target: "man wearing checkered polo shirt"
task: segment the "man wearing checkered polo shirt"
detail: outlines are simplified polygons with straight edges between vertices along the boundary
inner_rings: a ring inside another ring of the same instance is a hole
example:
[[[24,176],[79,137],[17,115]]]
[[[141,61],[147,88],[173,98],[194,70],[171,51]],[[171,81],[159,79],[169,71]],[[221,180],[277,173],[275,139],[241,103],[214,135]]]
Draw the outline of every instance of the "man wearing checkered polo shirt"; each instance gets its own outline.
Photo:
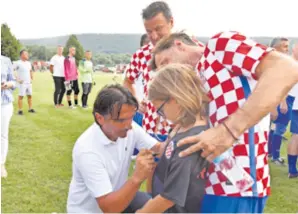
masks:
[[[174,34],[161,40],[156,46],[152,58],[152,69],[170,63],[185,63],[194,66],[199,75],[210,98],[209,111],[209,117],[212,128],[199,135],[187,138],[179,142],[179,146],[189,143],[198,142],[179,154],[182,157],[203,149],[202,155],[210,161],[233,146],[232,153],[237,165],[247,171],[255,181],[252,187],[245,191],[240,192],[222,173],[213,163],[209,169],[208,174],[209,178],[205,189],[206,193],[203,202],[202,213],[215,213],[219,212],[232,213],[258,213],[263,212],[267,197],[270,193],[270,181],[268,159],[268,142],[269,117],[268,113],[276,107],[290,90],[298,81],[298,63],[289,57],[262,45],[237,32],[223,32],[217,34],[210,39],[205,48],[196,46],[186,34]]]
[[[163,37],[170,34],[173,26],[173,20],[172,13],[169,7],[165,2],[158,1],[152,3],[144,9],[142,13],[142,17],[144,22],[144,26],[149,37],[150,43],[142,47],[133,54],[131,61],[127,68],[126,73],[126,77],[124,81],[124,86],[128,88],[132,94],[136,97],[136,91],[134,86],[136,81],[141,74],[143,76],[144,84],[144,92],[145,100],[139,100],[140,106],[139,111],[144,114],[143,121],[143,126],[144,130],[160,141],[165,141],[168,133],[171,128],[167,121],[157,115],[156,111],[153,106],[152,103],[146,100],[147,94],[147,89],[148,83],[152,77],[152,72],[149,66],[151,58],[151,52],[155,44]]]

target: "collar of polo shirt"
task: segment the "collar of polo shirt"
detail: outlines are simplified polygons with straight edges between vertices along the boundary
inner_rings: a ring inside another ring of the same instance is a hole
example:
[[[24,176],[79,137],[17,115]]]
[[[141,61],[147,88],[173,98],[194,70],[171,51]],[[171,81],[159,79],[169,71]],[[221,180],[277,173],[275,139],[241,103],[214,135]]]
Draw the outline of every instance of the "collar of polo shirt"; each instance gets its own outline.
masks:
[[[98,127],[99,133],[100,142],[101,140],[104,145],[116,144],[118,140],[117,141],[113,141],[108,138],[102,130],[100,126],[99,125],[95,123],[95,125]]]

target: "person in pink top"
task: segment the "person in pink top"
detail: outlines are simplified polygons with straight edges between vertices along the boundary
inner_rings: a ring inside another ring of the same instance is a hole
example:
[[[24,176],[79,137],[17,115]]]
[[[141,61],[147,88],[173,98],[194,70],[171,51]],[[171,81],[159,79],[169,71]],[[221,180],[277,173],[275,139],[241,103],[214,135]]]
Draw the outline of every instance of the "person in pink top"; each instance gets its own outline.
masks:
[[[75,57],[74,57],[76,53],[76,48],[72,46],[72,47],[69,48],[69,55],[65,58],[64,63],[64,64],[65,84],[67,92],[67,100],[70,108],[76,108],[77,105],[78,107],[78,96],[79,92],[78,77],[78,72]],[[75,106],[72,105],[71,98],[71,94],[73,90],[74,92],[74,102]]]

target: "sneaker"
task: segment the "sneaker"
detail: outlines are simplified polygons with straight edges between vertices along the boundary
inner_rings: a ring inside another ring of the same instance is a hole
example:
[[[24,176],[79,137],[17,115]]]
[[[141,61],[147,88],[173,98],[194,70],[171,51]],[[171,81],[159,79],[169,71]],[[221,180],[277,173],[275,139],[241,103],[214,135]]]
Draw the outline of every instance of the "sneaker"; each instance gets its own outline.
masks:
[[[1,168],[1,176],[2,178],[6,178],[8,174],[4,165],[2,163]]]
[[[86,109],[90,108],[86,105],[84,106],[81,107],[85,109]]]
[[[29,113],[35,113],[37,112],[33,109],[28,110]]]
[[[18,115],[23,115],[23,111],[21,110],[19,110],[18,113]]]
[[[279,159],[274,159],[276,160],[272,159],[272,163],[273,163],[280,166],[285,166],[284,161],[282,158],[277,158]]]
[[[298,178],[298,171],[297,173],[291,174],[289,172],[288,177],[289,178]]]
[[[76,109],[77,107],[72,105],[68,107],[71,109]]]

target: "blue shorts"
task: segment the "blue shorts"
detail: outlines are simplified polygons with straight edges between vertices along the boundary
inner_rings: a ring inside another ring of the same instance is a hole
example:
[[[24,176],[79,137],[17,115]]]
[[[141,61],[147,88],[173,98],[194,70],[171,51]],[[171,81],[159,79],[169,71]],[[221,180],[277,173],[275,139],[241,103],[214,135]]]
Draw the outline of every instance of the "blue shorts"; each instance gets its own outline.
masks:
[[[221,196],[209,195],[205,195],[202,202],[202,208],[201,212],[204,213],[262,213],[263,211],[268,197],[229,197]]]
[[[291,119],[292,113],[292,109],[295,98],[296,97],[291,96],[287,96],[286,101],[288,106],[288,110],[286,114],[281,113],[280,108],[280,106],[278,106],[278,116],[276,120],[273,122],[276,124],[282,124],[286,126],[287,126],[289,122]]]
[[[292,116],[291,121],[290,132],[294,134],[298,134],[298,110],[292,110]]]

